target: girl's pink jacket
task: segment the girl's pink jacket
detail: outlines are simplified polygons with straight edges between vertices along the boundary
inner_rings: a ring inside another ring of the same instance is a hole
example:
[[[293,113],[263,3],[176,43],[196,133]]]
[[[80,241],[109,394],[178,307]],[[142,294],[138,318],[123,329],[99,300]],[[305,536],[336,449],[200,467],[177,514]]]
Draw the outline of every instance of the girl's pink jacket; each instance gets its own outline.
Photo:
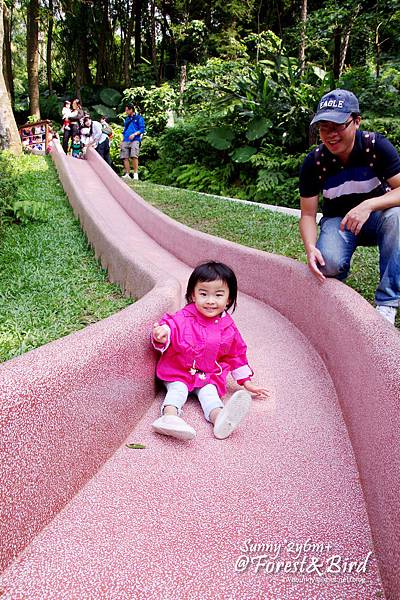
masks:
[[[159,344],[153,340],[153,346],[162,353],[157,366],[157,376],[164,381],[180,381],[186,384],[190,391],[210,383],[217,387],[219,395],[223,396],[226,392],[226,380],[229,372],[240,385],[251,378],[253,371],[249,366],[246,355],[247,348],[231,316],[225,312],[219,317],[210,319],[199,312],[194,303],[190,303],[173,315],[165,314],[159,322],[169,327],[169,336],[165,345]]]

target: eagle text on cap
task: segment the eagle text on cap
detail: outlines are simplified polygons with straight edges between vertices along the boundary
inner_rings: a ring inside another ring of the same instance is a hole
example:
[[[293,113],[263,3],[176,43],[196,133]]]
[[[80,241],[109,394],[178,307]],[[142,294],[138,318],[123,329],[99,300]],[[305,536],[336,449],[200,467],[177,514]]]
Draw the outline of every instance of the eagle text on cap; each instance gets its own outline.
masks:
[[[344,100],[321,100],[319,107],[320,109],[325,108],[342,108],[344,104]]]

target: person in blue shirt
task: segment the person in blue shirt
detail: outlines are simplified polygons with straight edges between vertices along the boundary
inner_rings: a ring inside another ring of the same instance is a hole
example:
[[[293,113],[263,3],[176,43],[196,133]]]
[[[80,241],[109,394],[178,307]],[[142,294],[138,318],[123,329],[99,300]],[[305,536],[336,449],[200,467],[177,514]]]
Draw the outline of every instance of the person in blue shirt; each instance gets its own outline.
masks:
[[[127,179],[130,178],[130,161],[132,162],[133,172],[133,178],[138,181],[138,167],[139,161],[140,145],[145,129],[145,122],[143,117],[135,111],[135,106],[129,102],[125,107],[126,118],[124,122],[123,139],[120,148],[120,158],[123,159],[125,173],[122,177]]]
[[[352,256],[358,245],[377,245],[379,249],[380,280],[375,293],[375,301],[378,312],[393,324],[400,304],[400,157],[393,145],[380,133],[360,131],[360,111],[357,97],[348,90],[336,89],[323,96],[311,124],[317,126],[322,144],[308,154],[304,161],[300,175],[301,216],[300,229],[307,256],[309,270],[321,281],[330,276],[343,281],[349,273]],[[323,200],[322,210],[323,216],[319,224],[319,236],[317,231],[316,216],[320,195]]]

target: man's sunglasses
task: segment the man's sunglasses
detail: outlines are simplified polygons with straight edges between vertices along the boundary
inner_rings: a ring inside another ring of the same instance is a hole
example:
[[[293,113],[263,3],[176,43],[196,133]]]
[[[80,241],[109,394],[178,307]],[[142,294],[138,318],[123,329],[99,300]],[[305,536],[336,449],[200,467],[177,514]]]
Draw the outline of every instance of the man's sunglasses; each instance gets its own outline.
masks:
[[[320,122],[316,124],[317,128],[320,133],[327,134],[336,132],[339,133],[345,131],[349,126],[349,125],[356,119],[352,118],[350,120],[342,124],[337,124],[325,122]]]

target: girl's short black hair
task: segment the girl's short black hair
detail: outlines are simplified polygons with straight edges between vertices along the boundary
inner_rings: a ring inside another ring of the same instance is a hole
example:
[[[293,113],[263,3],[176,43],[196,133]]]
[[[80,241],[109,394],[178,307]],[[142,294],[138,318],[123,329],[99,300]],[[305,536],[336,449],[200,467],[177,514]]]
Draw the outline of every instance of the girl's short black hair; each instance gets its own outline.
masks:
[[[227,284],[229,291],[229,301],[227,305],[227,309],[233,307],[232,313],[236,309],[237,299],[237,281],[236,276],[232,269],[225,264],[213,261],[200,264],[196,267],[189,278],[185,297],[188,304],[191,303],[195,287],[198,282],[210,282],[219,280]]]

